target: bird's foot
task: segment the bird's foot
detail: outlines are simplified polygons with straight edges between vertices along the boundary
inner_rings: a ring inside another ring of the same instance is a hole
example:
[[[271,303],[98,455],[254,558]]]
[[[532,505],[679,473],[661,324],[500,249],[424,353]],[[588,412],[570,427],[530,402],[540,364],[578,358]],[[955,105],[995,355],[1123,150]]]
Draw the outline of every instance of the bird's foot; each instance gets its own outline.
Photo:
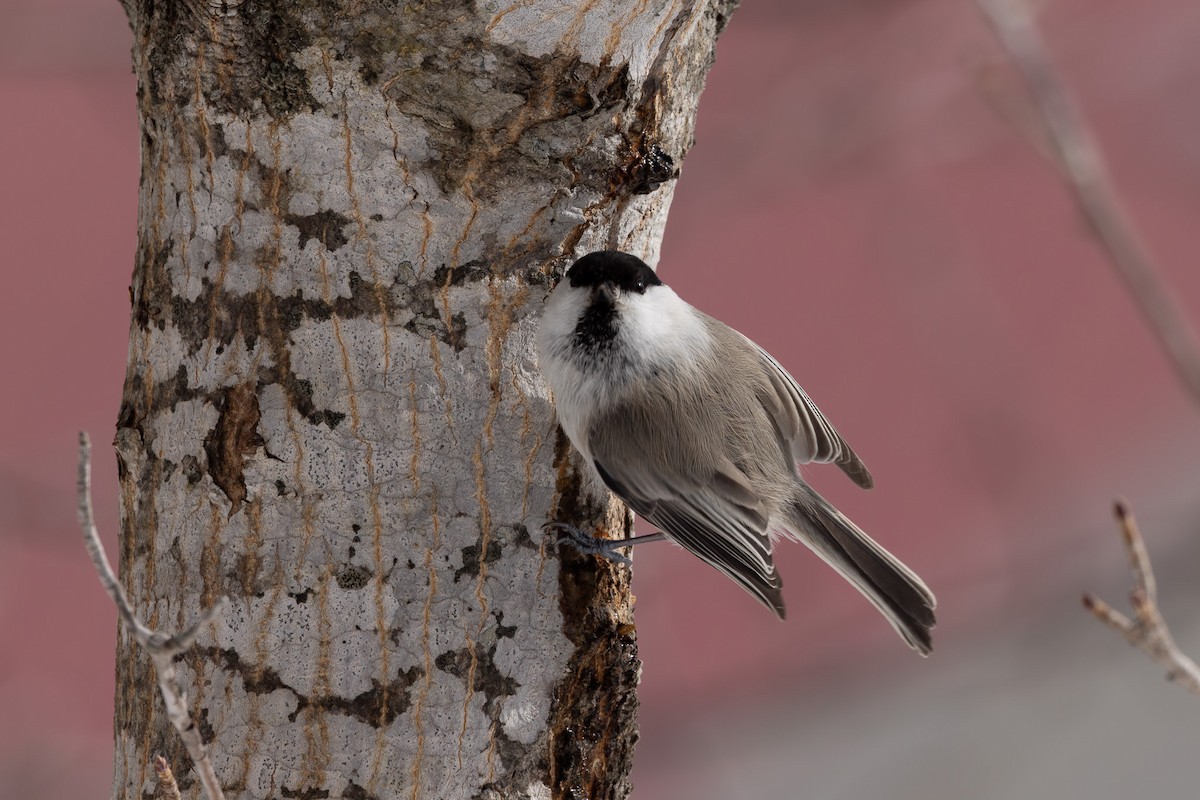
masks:
[[[560,522],[548,522],[542,528],[551,531],[558,531],[558,543],[567,543],[571,545],[579,552],[586,555],[595,555],[600,556],[611,562],[632,566],[632,559],[616,551],[630,546],[632,539],[623,539],[613,540],[600,538],[589,534],[576,526]]]

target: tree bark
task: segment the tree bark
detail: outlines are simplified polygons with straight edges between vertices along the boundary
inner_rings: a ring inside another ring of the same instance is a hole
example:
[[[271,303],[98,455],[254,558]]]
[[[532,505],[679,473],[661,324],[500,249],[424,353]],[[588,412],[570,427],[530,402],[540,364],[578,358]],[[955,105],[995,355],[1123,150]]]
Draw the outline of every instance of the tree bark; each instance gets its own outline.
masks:
[[[678,167],[691,142],[697,102],[718,35],[737,0],[378,2],[128,0],[142,135],[142,171],[129,362],[116,440],[122,498],[121,577],[138,614],[152,626],[182,628],[223,594],[232,600],[179,667],[219,777],[230,798],[618,798],[628,794],[639,668],[627,571],[549,544],[539,526],[552,519],[627,531],[630,517],[592,480],[556,426],[546,386],[536,371],[533,338],[544,294],[574,256],[615,247],[655,260]],[[199,792],[159,701],[148,659],[119,634],[114,796],[138,799],[153,791],[152,756],[167,754],[186,798]]]

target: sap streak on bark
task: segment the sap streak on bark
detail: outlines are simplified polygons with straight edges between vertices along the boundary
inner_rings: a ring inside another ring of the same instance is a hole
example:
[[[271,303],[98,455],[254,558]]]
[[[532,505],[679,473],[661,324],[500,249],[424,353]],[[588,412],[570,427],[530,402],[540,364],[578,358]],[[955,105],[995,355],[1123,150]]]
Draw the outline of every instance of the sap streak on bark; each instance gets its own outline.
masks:
[[[230,797],[461,798],[624,797],[634,738],[638,663],[626,572],[548,546],[539,529],[549,518],[627,529],[627,516],[585,475],[559,432],[532,354],[537,314],[555,275],[581,252],[613,245],[655,260],[676,174],[691,141],[697,99],[731,2],[670,0],[415,2],[129,0],[142,132],[142,179],[129,364],[116,442],[121,467],[123,580],[141,616],[180,624],[222,594],[233,601],[181,667],[219,775]],[[145,660],[122,640],[118,648],[116,797],[137,798],[152,789],[151,754],[180,752],[157,703]]]

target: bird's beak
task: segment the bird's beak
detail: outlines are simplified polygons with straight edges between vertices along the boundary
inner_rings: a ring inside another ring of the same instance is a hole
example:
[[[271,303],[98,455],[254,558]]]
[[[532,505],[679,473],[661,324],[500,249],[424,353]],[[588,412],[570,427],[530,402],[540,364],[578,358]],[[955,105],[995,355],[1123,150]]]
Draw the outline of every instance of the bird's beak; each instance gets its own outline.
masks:
[[[601,295],[611,304],[615,304],[616,296],[617,292],[615,287],[610,283],[602,283],[595,288],[596,294]]]

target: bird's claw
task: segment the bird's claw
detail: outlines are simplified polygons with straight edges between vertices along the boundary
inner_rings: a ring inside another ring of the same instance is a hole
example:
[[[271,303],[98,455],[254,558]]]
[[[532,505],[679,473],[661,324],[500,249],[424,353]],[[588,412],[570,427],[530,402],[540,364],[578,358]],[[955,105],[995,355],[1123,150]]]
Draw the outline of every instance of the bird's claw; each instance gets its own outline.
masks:
[[[611,562],[632,566],[632,559],[616,551],[629,545],[623,540],[612,540],[595,537],[585,532],[576,526],[565,523],[555,521],[549,522],[542,526],[544,530],[559,531],[557,543],[567,543],[571,545],[579,552],[586,555],[594,555],[602,557]]]

